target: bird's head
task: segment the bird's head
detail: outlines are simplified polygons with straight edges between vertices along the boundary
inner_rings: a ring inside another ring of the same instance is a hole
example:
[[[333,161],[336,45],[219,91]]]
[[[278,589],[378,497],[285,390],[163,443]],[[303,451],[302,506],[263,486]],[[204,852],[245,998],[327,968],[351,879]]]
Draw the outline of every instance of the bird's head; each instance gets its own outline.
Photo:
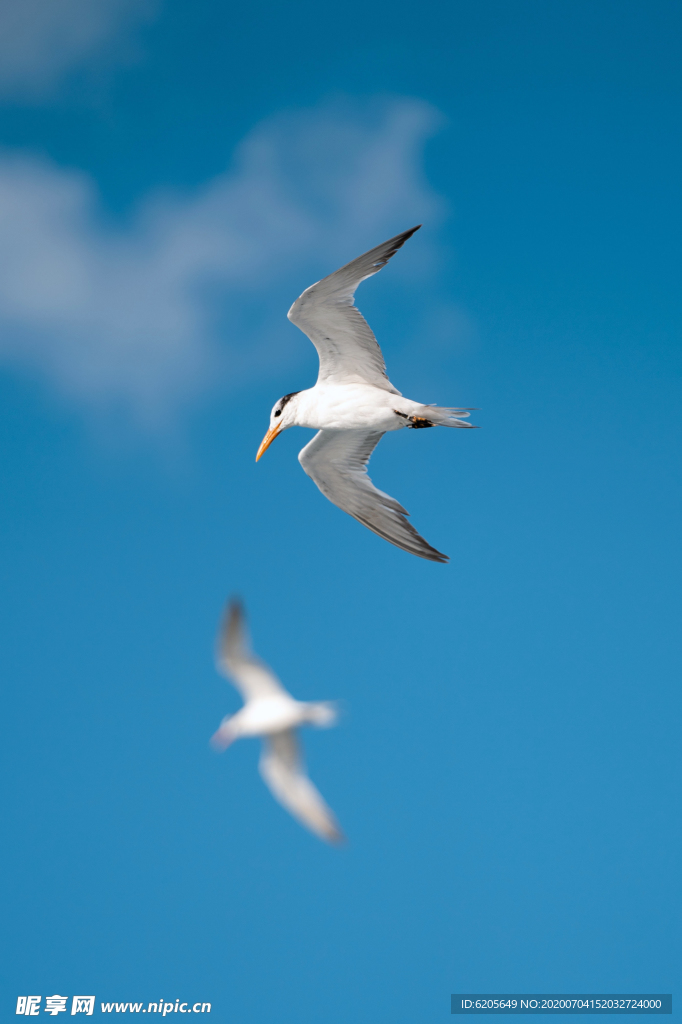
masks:
[[[221,723],[219,728],[210,739],[210,743],[214,750],[219,751],[224,751],[235,739],[239,738],[239,731],[238,724],[234,720],[234,716],[226,716]]]
[[[280,432],[294,425],[295,421],[298,391],[282,396],[275,404],[271,412],[269,428],[257,452],[256,460],[257,462]]]

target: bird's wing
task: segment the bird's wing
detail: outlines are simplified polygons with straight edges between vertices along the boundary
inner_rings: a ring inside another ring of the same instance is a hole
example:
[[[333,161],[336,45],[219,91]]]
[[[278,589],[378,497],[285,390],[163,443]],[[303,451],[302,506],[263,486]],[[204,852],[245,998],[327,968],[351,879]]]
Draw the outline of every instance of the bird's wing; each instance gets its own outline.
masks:
[[[245,701],[286,692],[277,678],[265,664],[252,654],[242,606],[238,601],[232,600],[226,609],[218,637],[217,650],[217,660],[218,668],[233,681]]]
[[[259,767],[260,773],[274,796],[287,810],[305,826],[320,837],[330,842],[339,842],[344,838],[332,812],[308,777],[306,771],[295,732],[291,729],[264,737]]]
[[[364,430],[335,431],[321,429],[299,454],[298,458],[304,470],[327,498],[380,536],[402,549],[423,558],[445,563],[449,559],[426,542],[405,518],[409,514],[397,501],[374,486],[367,472],[368,460],[384,433]]]
[[[384,360],[374,334],[362,315],[353,305],[354,291],[362,281],[378,272],[413,233],[418,230],[419,225],[392,238],[367,252],[305,290],[289,310],[288,318],[308,336],[318,351],[320,362],[318,382],[339,384],[356,383],[368,383],[395,394],[400,394],[388,380]]]

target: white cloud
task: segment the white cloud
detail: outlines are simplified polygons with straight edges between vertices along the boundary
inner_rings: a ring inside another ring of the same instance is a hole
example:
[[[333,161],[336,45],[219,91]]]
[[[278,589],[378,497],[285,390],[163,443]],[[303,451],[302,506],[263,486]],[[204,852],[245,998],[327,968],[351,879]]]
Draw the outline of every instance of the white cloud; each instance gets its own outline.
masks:
[[[183,401],[259,360],[270,317],[282,318],[300,286],[395,232],[422,220],[435,221],[443,205],[426,183],[422,169],[423,145],[441,121],[435,109],[415,99],[392,99],[361,104],[340,101],[276,116],[257,125],[237,148],[231,169],[191,195],[155,195],[146,198],[128,225],[116,228],[105,222],[93,184],[86,176],[25,157],[9,156],[0,159],[0,363],[31,368],[78,401],[98,407],[123,404],[139,421],[158,422]]]
[[[132,22],[149,15],[154,8],[153,0],[0,0],[0,90],[4,95],[38,97],[43,96],[67,70],[82,63],[91,54],[98,51]]]

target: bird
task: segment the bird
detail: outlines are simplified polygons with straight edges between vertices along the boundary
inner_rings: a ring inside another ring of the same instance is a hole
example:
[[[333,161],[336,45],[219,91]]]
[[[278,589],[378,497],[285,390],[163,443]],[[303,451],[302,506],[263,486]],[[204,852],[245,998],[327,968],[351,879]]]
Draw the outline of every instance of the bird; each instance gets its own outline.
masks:
[[[334,815],[308,777],[297,734],[297,727],[304,725],[328,727],[336,722],[337,712],[333,702],[305,702],[294,700],[269,667],[251,652],[242,603],[234,599],[228,603],[218,636],[217,651],[218,670],[232,681],[244,700],[244,707],[234,715],[225,717],[211,739],[213,748],[221,752],[237,739],[244,737],[261,737],[262,743],[259,771],[275,799],[302,824],[322,839],[333,844],[343,843],[344,837]]]
[[[381,350],[371,329],[353,302],[357,285],[383,268],[400,247],[422,226],[418,225],[387,240],[306,289],[292,305],[287,317],[310,338],[319,355],[319,375],[313,388],[283,395],[272,408],[269,428],[256,454],[257,462],[279,434],[293,426],[311,427],[319,431],[297,456],[303,469],[328,499],[388,542],[423,559],[444,563],[449,557],[430,545],[407,520],[408,512],[394,499],[374,486],[367,472],[368,459],[385,433],[403,428],[417,429],[438,426],[473,428],[467,421],[470,409],[429,406],[404,398],[389,380]]]

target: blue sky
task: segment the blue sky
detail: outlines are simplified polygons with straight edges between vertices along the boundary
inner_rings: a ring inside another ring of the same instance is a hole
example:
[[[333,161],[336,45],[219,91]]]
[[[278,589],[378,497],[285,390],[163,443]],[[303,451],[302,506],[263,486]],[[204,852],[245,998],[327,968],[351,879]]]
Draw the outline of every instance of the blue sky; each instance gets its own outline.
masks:
[[[679,864],[680,489],[680,10],[673,2],[564,2],[289,5],[67,0],[60,6],[12,1],[0,6],[0,379],[2,601],[4,893],[3,1004],[12,1015],[18,994],[95,993],[99,1000],[209,1000],[215,1021],[443,1021],[452,991],[675,992],[679,974]],[[395,385],[415,400],[477,407],[478,432],[405,432],[385,438],[372,461],[372,479],[408,507],[418,531],[452,558],[448,567],[424,562],[392,548],[324,500],[295,461],[308,433],[292,429],[254,464],[274,400],[315,381],[316,353],[284,315],[302,288],[360,252],[421,220],[425,224],[381,275],[362,285],[357,302],[377,333]],[[256,646],[298,698],[343,700],[347,712],[339,728],[304,736],[311,773],[350,838],[346,849],[330,849],[304,831],[271,799],[256,772],[257,744],[244,742],[216,757],[207,740],[238,698],[213,669],[214,632],[228,594],[244,596]]]

